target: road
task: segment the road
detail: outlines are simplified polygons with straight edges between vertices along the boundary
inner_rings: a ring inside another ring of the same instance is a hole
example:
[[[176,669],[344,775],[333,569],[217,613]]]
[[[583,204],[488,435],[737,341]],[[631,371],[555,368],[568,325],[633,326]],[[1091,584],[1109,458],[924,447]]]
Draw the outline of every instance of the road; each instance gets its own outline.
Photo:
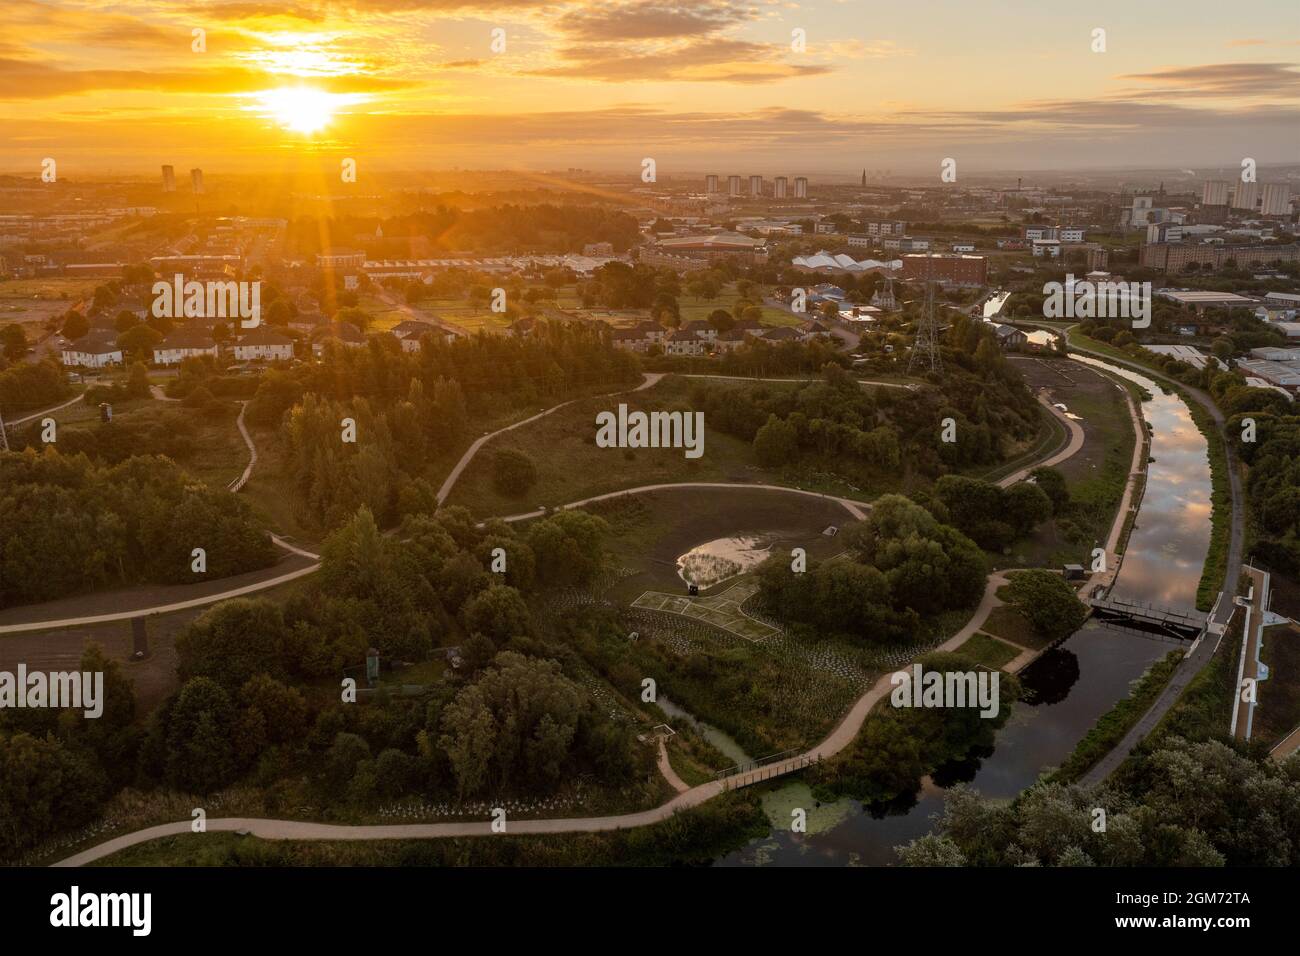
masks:
[[[1133,751],[1157,725],[1211,658],[1218,643],[1208,632],[1179,664],[1169,682],[1148,711],[1136,723],[1115,747],[1080,779],[1083,786],[1094,786],[1104,781]],[[1227,625],[1235,606],[1232,600],[1241,574],[1245,521],[1244,497],[1240,475],[1231,444],[1224,438],[1232,513],[1228,552],[1224,577],[1220,590],[1224,596],[1215,607],[1207,626],[1221,633]],[[1222,435],[1226,419],[1211,397],[1202,390],[1181,384],[1161,373],[1095,351],[1070,344],[1071,349],[1128,369],[1155,380],[1160,380],[1181,388],[1210,414]]]

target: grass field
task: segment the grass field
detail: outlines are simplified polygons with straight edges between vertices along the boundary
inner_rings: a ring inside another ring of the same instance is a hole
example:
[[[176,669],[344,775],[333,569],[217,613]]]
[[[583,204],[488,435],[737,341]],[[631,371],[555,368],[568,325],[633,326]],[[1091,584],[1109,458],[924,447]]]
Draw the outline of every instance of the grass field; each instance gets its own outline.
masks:
[[[97,285],[105,280],[92,278],[45,277],[29,279],[13,279],[0,281],[0,300],[13,299],[68,300],[69,304],[85,296],[92,294]]]
[[[968,658],[978,664],[983,664],[991,669],[998,670],[1003,668],[1020,654],[1019,649],[983,633],[976,633],[954,652]]]
[[[1255,711],[1252,732],[1253,738],[1272,746],[1286,736],[1300,724],[1300,627],[1293,625],[1268,627],[1264,631],[1261,658],[1269,669],[1268,679],[1259,683],[1259,703]]]
[[[1038,634],[1032,625],[1018,610],[1008,605],[993,608],[981,629],[992,636],[1003,638],[1015,644],[1035,650],[1047,647],[1050,642]]]
[[[663,448],[618,449],[596,447],[595,415],[601,411],[613,411],[624,401],[630,410],[661,411],[687,408],[692,382],[669,376],[653,388],[632,394],[583,400],[527,426],[502,435],[484,447],[465,470],[447,502],[463,505],[480,515],[508,515],[532,510],[540,506],[554,507],[607,492],[649,484],[691,482],[750,482],[779,484],[853,497],[858,494],[845,483],[828,475],[813,479],[757,466],[750,444],[706,426],[702,457],[687,459],[683,449]],[[522,452],[536,464],[537,482],[521,496],[510,496],[497,491],[493,478],[495,455],[507,447]],[[730,383],[716,387],[773,389],[791,387],[778,383]]]
[[[1095,541],[1105,541],[1122,497],[1131,466],[1135,436],[1124,389],[1115,379],[1076,363],[1036,360],[1017,360],[1015,364],[1032,388],[1049,388],[1052,400],[1065,404],[1084,430],[1084,445],[1077,453],[1054,467],[1065,477],[1073,505],[1068,519],[1073,526],[1068,537],[1058,520],[1046,521],[1032,535],[1013,544],[1010,554],[993,556],[996,567],[1058,567],[1066,563],[1083,563]]]

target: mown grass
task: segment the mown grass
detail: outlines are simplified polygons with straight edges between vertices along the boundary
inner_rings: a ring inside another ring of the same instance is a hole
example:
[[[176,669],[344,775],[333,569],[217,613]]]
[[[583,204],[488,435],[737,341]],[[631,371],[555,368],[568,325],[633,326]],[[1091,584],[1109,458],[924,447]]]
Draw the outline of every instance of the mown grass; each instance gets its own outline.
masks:
[[[984,633],[977,633],[954,651],[979,664],[983,664],[993,670],[1000,670],[1013,660],[1020,654],[1020,650]]]

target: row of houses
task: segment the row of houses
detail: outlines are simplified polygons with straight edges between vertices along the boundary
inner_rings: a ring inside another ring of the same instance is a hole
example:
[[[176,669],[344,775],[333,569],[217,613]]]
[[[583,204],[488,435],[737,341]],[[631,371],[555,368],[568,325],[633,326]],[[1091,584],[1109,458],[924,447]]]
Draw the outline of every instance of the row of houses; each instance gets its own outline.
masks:
[[[239,362],[271,362],[292,360],[296,357],[298,342],[268,326],[256,328],[223,345],[214,338],[210,329],[196,323],[172,330],[153,348],[152,359],[155,365],[169,366],[179,364],[188,358],[208,356],[217,358],[224,354]],[[112,327],[96,327],[63,348],[61,353],[63,365],[88,368],[101,368],[122,363],[124,359],[117,332]],[[310,352],[319,358],[331,341],[349,349],[366,345],[367,337],[354,323],[341,322],[316,327],[310,338]],[[433,323],[407,320],[389,331],[399,341],[404,352],[419,351],[424,336],[431,335],[450,340],[455,334]]]

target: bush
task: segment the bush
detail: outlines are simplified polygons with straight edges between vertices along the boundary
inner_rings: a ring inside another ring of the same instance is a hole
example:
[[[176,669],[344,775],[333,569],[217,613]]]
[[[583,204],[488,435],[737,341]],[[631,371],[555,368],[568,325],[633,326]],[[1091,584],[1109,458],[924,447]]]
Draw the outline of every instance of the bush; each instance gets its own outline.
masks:
[[[537,469],[531,458],[521,451],[514,449],[502,449],[493,458],[493,480],[496,490],[501,494],[517,497],[529,490],[537,481]]]
[[[1070,584],[1061,576],[1047,570],[1035,569],[1017,572],[1011,576],[1007,591],[1009,601],[1034,627],[1039,634],[1050,641],[1062,640],[1080,628],[1088,616],[1088,608],[1078,598]]]

